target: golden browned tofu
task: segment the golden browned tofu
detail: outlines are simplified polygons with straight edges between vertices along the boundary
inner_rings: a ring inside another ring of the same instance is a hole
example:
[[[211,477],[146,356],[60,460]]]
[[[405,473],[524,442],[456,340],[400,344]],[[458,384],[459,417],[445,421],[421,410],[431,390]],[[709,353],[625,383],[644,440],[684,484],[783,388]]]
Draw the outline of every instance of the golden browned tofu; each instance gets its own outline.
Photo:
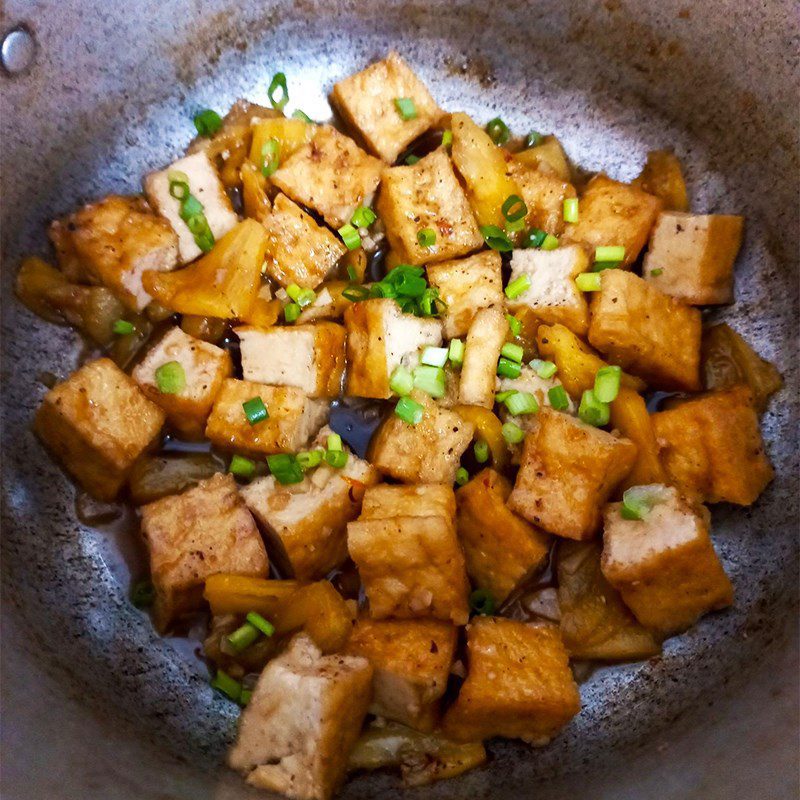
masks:
[[[314,210],[322,216],[327,224],[336,229],[349,222],[356,209],[361,206],[371,206],[373,197],[381,178],[383,163],[360,149],[352,139],[340,133],[330,125],[321,125],[310,143],[303,146],[286,159],[271,177],[272,182],[294,201]]]
[[[360,520],[383,519],[406,515],[412,509],[415,516],[428,517],[440,516],[453,519],[456,512],[456,501],[451,485],[440,483],[427,484],[405,485],[379,484],[371,488],[364,496]]]
[[[327,228],[320,225],[307,213],[283,194],[278,194],[274,202],[272,211],[263,222],[267,232],[266,270],[269,276],[285,287],[294,284],[307,288],[315,288],[327,278],[346,251],[345,245]]]
[[[530,168],[516,159],[510,159],[508,167],[509,173],[520,189],[522,198],[527,206],[528,212],[525,218],[527,227],[534,227],[555,235],[563,232],[565,224],[563,217],[564,199],[576,197],[575,187],[570,183],[548,171]]]
[[[662,200],[635,186],[618,182],[600,173],[590,181],[580,197],[578,222],[566,224],[563,236],[574,241],[584,243],[593,253],[598,246],[623,246],[626,253],[621,265],[626,266],[634,263],[648,239],[656,218],[662,207]]]
[[[701,333],[701,319],[700,312],[661,292],[633,273],[618,269],[606,269],[601,274],[601,290],[593,295],[590,308],[591,314],[588,336],[590,343],[614,363],[643,378],[658,389],[695,391],[700,388],[699,370]]]
[[[146,398],[134,381],[106,357],[86,364],[64,381],[53,387],[45,396],[34,421],[34,430],[69,472],[89,494],[98,499],[110,501],[114,499],[138,457],[158,439],[165,417],[162,409]]]
[[[249,785],[276,792],[297,800],[329,800],[344,779],[349,755],[359,735],[371,696],[372,669],[366,659],[352,656],[334,655],[324,656],[307,635],[298,633],[280,656],[268,662],[260,676],[247,706],[241,714],[237,739],[228,756],[229,766],[246,775]]]
[[[660,491],[660,498],[642,520],[630,520],[622,518],[620,502],[608,505],[604,512],[604,545],[601,564],[604,576],[621,594],[622,598],[642,625],[667,635],[679,632],[691,626],[702,614],[729,606],[733,601],[733,589],[714,549],[708,531],[709,514],[702,507],[698,510],[688,504],[673,487],[655,487]]]
[[[550,546],[550,537],[511,511],[506,504],[511,491],[511,485],[502,475],[490,468],[485,468],[456,492],[457,509],[457,531],[465,553],[468,575],[475,586],[489,591],[498,604],[502,603],[520,582],[543,565],[547,558]]]
[[[405,422],[394,414],[388,416],[374,436],[370,446],[370,460],[381,472],[398,480],[410,483],[453,483],[460,464],[461,456],[472,441],[474,426],[454,412],[439,406],[423,392],[414,392],[412,397],[423,405],[423,420],[415,426]]]
[[[600,542],[583,542],[563,541],[558,546],[557,557],[558,605],[560,613],[559,623],[564,643],[572,658],[604,660],[632,660],[648,658],[659,653],[661,649],[658,639],[638,622],[616,591],[603,576],[600,565],[602,546]]]
[[[459,400],[461,404],[481,406],[487,408],[493,408],[498,360],[503,345],[509,332],[509,328],[502,306],[494,306],[480,310],[474,317],[466,340],[459,386]]]
[[[244,452],[255,455],[285,452],[292,453],[299,451],[327,420],[328,412],[328,402],[309,398],[299,389],[292,387],[271,386],[242,380],[226,379],[214,402],[206,428],[206,436],[217,446]],[[251,425],[242,404],[255,398],[260,398],[267,410],[269,417]]]
[[[661,449],[660,456],[670,480],[688,496],[704,502],[729,502],[741,505],[751,505],[771,481],[774,473],[766,453],[751,392],[746,386],[713,392],[682,402],[674,407],[653,415],[652,420],[656,437]]]
[[[405,147],[434,124],[442,113],[425,85],[398,54],[392,51],[382,60],[372,64],[365,69],[335,84],[332,93],[332,101],[347,123],[358,131],[370,151],[387,162],[393,163]],[[413,102],[414,116],[405,120],[397,107],[396,101],[401,99]]]
[[[743,217],[728,215],[704,215],[675,212],[662,212],[657,219],[643,265],[643,275],[648,282],[666,294],[678,298],[691,305],[708,305],[733,303],[733,266],[741,245],[743,228]]]
[[[626,476],[635,463],[637,448],[630,440],[618,437],[586,424],[567,414],[541,407],[538,427],[526,435],[520,468],[515,485],[508,502],[510,508],[546,531],[569,539],[589,539],[595,535],[599,527],[602,507],[614,489]]]
[[[169,330],[134,369],[132,376],[146,396],[162,408],[171,424],[186,437],[195,438],[202,436],[213,402],[225,379],[232,375],[233,367],[229,353],[221,348],[186,334],[180,328],[176,327]],[[165,393],[159,390],[157,371],[164,365],[174,362],[180,365],[185,377],[185,386],[175,393]]]
[[[527,166],[543,172],[555,175],[565,182],[571,181],[572,170],[564,150],[556,135],[543,136],[539,144],[514,154],[514,159]]]
[[[427,345],[438,346],[442,340],[441,322],[435,319],[427,319],[404,313],[392,298],[374,298],[351,304],[345,311],[344,319],[347,335],[347,395],[385,399],[392,395],[389,385],[392,373],[405,357],[416,354],[419,349]]]
[[[243,376],[245,380],[279,386],[291,386],[301,389],[307,396],[315,398],[334,398],[340,395],[345,363],[345,330],[343,326],[330,322],[320,322],[315,324],[292,326],[277,326],[266,329],[260,329],[251,326],[236,328],[235,332],[240,340]]]
[[[396,503],[408,497],[408,487],[376,487],[366,491],[364,502],[368,515],[348,524],[348,550],[358,569],[369,603],[369,614],[373,619],[430,617],[462,625],[467,621],[469,613],[467,599],[469,588],[463,554],[456,535],[452,514],[414,515],[427,509],[407,506],[402,515],[394,514]],[[377,516],[382,512],[369,498],[371,493],[380,488],[380,496],[385,497],[389,490],[395,490],[399,499],[386,504],[386,517]]]
[[[211,574],[224,573],[261,577],[267,577],[269,565],[266,550],[255,523],[239,493],[233,475],[217,474],[181,494],[168,496],[142,507],[142,531],[149,550],[151,575],[155,590],[154,616],[157,628],[163,632],[177,617],[202,608],[204,582]]]
[[[499,253],[494,251],[485,251],[466,258],[433,264],[427,267],[428,280],[431,286],[438,289],[440,298],[447,304],[443,317],[444,333],[446,340],[462,336],[467,333],[476,313],[482,309],[494,305],[503,306],[503,292],[501,272],[501,258]]]
[[[373,667],[373,700],[368,711],[378,716],[403,723],[418,730],[431,731],[438,718],[439,701],[446,689],[457,640],[457,630],[451,623],[434,620],[375,620],[363,618],[357,621],[345,650],[347,654],[365,657]]]
[[[580,696],[569,666],[569,658],[556,626],[528,623],[497,617],[481,617],[473,620],[467,628],[468,646],[468,674],[455,702],[445,714],[442,729],[445,735],[457,741],[476,741],[498,736],[522,739],[533,745],[540,746],[550,741],[580,710]]]
[[[178,262],[178,238],[167,221],[153,213],[142,198],[112,195],[98,202],[88,205],[66,218],[54,221],[50,228],[50,236],[56,248],[60,268],[70,281],[100,283],[111,289],[119,300],[132,310],[141,311],[152,299],[142,286],[142,275],[146,270],[167,271],[174,270]]]
[[[464,191],[458,181],[449,158],[444,150],[436,150],[413,165],[388,168],[383,171],[381,189],[377,203],[377,211],[386,228],[386,234],[392,248],[404,263],[415,265],[444,261],[466,255],[482,246],[483,240]],[[430,246],[423,246],[417,238],[421,230],[432,230],[436,241]]]

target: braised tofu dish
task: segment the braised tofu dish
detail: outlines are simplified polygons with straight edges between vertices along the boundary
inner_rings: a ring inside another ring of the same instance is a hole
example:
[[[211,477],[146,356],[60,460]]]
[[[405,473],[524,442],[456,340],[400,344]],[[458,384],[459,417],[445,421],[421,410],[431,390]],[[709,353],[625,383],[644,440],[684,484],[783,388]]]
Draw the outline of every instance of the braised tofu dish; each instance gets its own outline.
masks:
[[[669,151],[652,151],[633,182],[577,170],[556,135],[513,135],[500,116],[485,122],[440,108],[429,87],[398,52],[328,86],[335,122],[315,122],[298,108],[289,113],[290,87],[283,72],[272,77],[265,106],[239,99],[224,117],[209,108],[194,115],[197,137],[170,163],[143,176],[139,194],[100,198],[50,224],[53,259],[25,258],[15,284],[20,302],[50,323],[72,326],[87,340],[79,366],[50,382],[31,426],[76,485],[76,495],[128,510],[148,568],[124,589],[160,635],[200,637],[211,686],[241,713],[227,763],[250,785],[298,800],[328,800],[358,771],[391,768],[408,787],[424,785],[482,767],[497,736],[543,748],[581,713],[580,679],[591,665],[658,658],[666,639],[709,624],[735,602],[735,588],[714,540],[713,505],[752,506],[774,477],[759,421],[782,378],[730,325],[705,325],[704,309],[736,302],[735,267],[744,231],[743,217],[691,208],[679,158]]]

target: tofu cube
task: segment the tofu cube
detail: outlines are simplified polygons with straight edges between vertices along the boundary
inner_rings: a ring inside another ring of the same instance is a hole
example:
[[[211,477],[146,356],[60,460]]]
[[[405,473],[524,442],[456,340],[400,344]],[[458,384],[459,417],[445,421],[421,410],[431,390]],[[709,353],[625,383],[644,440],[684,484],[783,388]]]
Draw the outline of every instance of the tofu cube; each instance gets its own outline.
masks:
[[[614,489],[627,475],[634,465],[637,449],[633,442],[588,425],[569,415],[543,407],[538,414],[538,427],[526,435],[520,468],[515,485],[508,502],[510,508],[534,524],[555,535],[577,540],[593,538],[600,525],[602,507]]]
[[[168,331],[133,370],[132,376],[144,394],[163,409],[170,423],[185,436],[196,439],[202,436],[213,402],[225,379],[232,375],[233,369],[231,358],[228,352],[214,345],[186,334],[177,326]],[[163,393],[159,390],[156,375],[157,369],[170,362],[178,362],[183,369],[186,379],[184,388],[175,394]]]
[[[269,564],[264,544],[253,519],[239,493],[233,475],[217,474],[181,494],[168,496],[141,507],[142,530],[149,552],[151,575],[155,590],[154,616],[157,628],[163,633],[178,616],[203,608],[203,583],[211,574],[228,573],[267,578]]]
[[[717,391],[684,401],[672,408],[652,415],[653,428],[660,450],[661,461],[670,479],[685,495],[703,502],[729,502],[746,506],[755,502],[775,475],[766,453],[751,392],[747,387],[737,386],[727,390]]]
[[[463,259],[454,260],[428,265],[427,272],[429,284],[439,290],[439,296],[447,305],[443,320],[445,338],[450,339],[466,335],[477,311],[493,305],[502,306],[504,299],[501,272],[501,258],[499,253],[494,251],[485,251]]]
[[[344,319],[347,335],[347,360],[348,364],[347,395],[384,399],[392,395],[389,385],[392,373],[405,357],[415,354],[425,345],[438,346],[442,341],[441,322],[435,319],[426,319],[403,313],[395,301],[388,298],[374,298],[352,304],[345,312]]]
[[[427,517],[442,517],[453,519],[456,513],[456,500],[451,486],[443,483],[430,483],[426,484],[407,485],[379,484],[372,487],[365,494],[362,505],[361,519],[386,519],[406,515],[409,510],[413,510],[416,516]]]
[[[53,222],[49,232],[56,249],[61,270],[70,281],[98,283],[108,287],[121,302],[134,311],[142,311],[152,299],[141,284],[144,271],[171,271],[178,265],[178,238],[167,221],[153,213],[141,198],[125,197],[112,195],[98,202],[87,205],[70,216]]]
[[[269,276],[284,287],[295,284],[305,288],[315,288],[327,278],[347,251],[345,245],[327,228],[319,224],[295,203],[283,194],[278,194],[274,201],[272,211],[263,222],[267,232],[266,270]]]
[[[457,629],[450,623],[434,620],[374,620],[361,617],[354,627],[345,650],[346,654],[365,657],[373,667],[373,699],[368,712],[387,719],[397,721],[417,730],[431,731],[438,719],[439,701],[446,689],[457,641]]]
[[[489,591],[498,606],[527,577],[545,564],[550,548],[550,537],[511,511],[506,504],[512,488],[505,478],[493,469],[485,468],[456,492],[457,512],[457,532],[465,554],[468,574],[474,586]]]
[[[310,142],[288,157],[271,177],[272,183],[293,200],[315,211],[322,216],[327,224],[336,229],[349,222],[356,209],[361,206],[371,206],[373,197],[380,181],[383,163],[365,152],[350,138],[340,133],[330,125],[321,125]]]
[[[621,515],[621,503],[612,503],[604,510],[604,544],[601,565],[604,576],[620,593],[624,601],[643,626],[667,635],[685,630],[707,612],[729,606],[733,601],[733,589],[714,549],[708,530],[708,513],[705,509],[697,510],[687,503],[673,487],[653,485],[653,489],[660,489],[661,499],[642,520],[626,520]]]
[[[590,343],[614,363],[643,378],[656,389],[694,391],[700,389],[701,312],[663,293],[633,273],[618,269],[607,269],[602,272],[600,291],[594,293],[590,306],[591,314],[588,336]]]
[[[169,193],[169,173],[182,171],[188,178],[190,192],[203,206],[203,212],[216,241],[238,224],[238,218],[234,211],[218,173],[205,152],[198,152],[180,159],[163,170],[148,174],[144,180],[144,189],[150,205],[168,221],[178,236],[179,259],[183,265],[203,254],[187,224],[180,216],[181,201]]]
[[[568,223],[565,227],[564,236],[572,241],[584,243],[593,255],[598,246],[624,246],[625,256],[621,266],[628,266],[635,262],[648,239],[652,228],[663,204],[661,200],[637,187],[610,179],[605,175],[599,174],[588,183],[580,198],[579,207],[579,219],[577,223]]]
[[[424,84],[397,53],[392,51],[386,58],[335,84],[332,93],[332,101],[349,125],[356,129],[372,153],[387,162],[393,163],[407,146],[436,122],[442,113]],[[394,101],[401,98],[412,100],[416,114],[412,119],[403,119]]]
[[[454,499],[448,499],[449,513],[435,512],[431,505],[442,506],[442,495],[448,491],[452,498],[452,488],[434,490],[432,503],[413,504],[420,493],[418,487],[380,486],[366,490],[361,518],[348,524],[348,550],[358,569],[369,604],[369,614],[373,619],[430,617],[463,625],[469,617],[468,598],[469,588],[463,555],[454,527]],[[372,492],[378,492],[377,502],[369,498]],[[394,499],[386,501],[386,496],[394,494]]]
[[[580,711],[580,696],[569,666],[569,658],[557,628],[548,624],[534,624],[498,617],[478,617],[467,626],[468,673],[455,702],[445,714],[441,731],[447,736],[457,741],[476,741],[498,736],[521,739],[537,747],[546,744]]]
[[[365,658],[340,655],[324,655],[306,634],[297,634],[281,655],[269,661],[260,675],[248,704],[241,714],[237,738],[228,756],[229,766],[247,776],[250,785],[299,800],[328,800],[345,779],[348,757],[360,733],[371,695],[372,669]]]
[[[394,414],[388,416],[374,436],[370,448],[370,460],[384,474],[408,483],[453,483],[463,454],[471,442],[474,434],[474,424],[463,419],[455,412],[439,406],[423,392],[414,392],[412,398],[423,405],[423,418],[416,426],[405,422]]]
[[[589,325],[589,310],[583,292],[579,290],[575,282],[576,276],[589,269],[589,259],[582,245],[568,244],[551,251],[536,249],[513,250],[509,283],[523,276],[527,277],[531,286],[516,298],[508,300],[507,305],[514,312],[524,309],[530,309],[534,316],[546,324],[562,324],[580,336],[585,336]]]
[[[377,203],[377,211],[385,226],[388,241],[403,263],[415,265],[444,261],[466,255],[482,247],[484,242],[465,193],[456,176],[451,162],[445,151],[437,149],[413,165],[388,168],[383,171],[381,189]],[[435,234],[435,242],[429,247],[423,246],[418,239],[419,231],[430,228]]]
[[[733,266],[742,242],[743,217],[730,215],[699,215],[673,211],[661,213],[657,219],[643,265],[643,276],[650,283],[664,293],[682,300],[690,305],[711,305],[732,303],[734,299],[733,288]]]
[[[509,332],[509,327],[501,306],[494,306],[479,311],[475,316],[470,327],[466,340],[459,390],[459,403],[493,408],[498,363],[500,352]]]
[[[345,330],[343,326],[330,322],[320,322],[315,324],[293,326],[283,326],[261,329],[250,326],[237,328],[234,332],[239,336],[244,380],[279,386],[293,386],[301,390],[311,398],[334,398],[340,395],[345,363]]]
[[[521,196],[527,207],[526,226],[539,228],[550,234],[559,235],[563,232],[565,224],[563,217],[564,199],[576,197],[576,191],[573,185],[555,174],[544,170],[533,169],[515,159],[510,159],[508,163],[509,174],[519,187]]]
[[[106,357],[86,364],[47,393],[35,417],[34,431],[58,458],[67,470],[89,494],[100,500],[110,501],[115,498],[139,456],[158,440],[165,418],[164,411],[144,396],[134,381]]]
[[[214,402],[206,428],[206,436],[218,447],[235,450],[253,455],[281,453],[294,453],[302,449],[309,440],[327,420],[329,409],[327,401],[311,399],[300,390],[294,387],[269,386],[244,380],[226,379]],[[242,404],[259,396],[268,410],[269,418],[251,425]]]

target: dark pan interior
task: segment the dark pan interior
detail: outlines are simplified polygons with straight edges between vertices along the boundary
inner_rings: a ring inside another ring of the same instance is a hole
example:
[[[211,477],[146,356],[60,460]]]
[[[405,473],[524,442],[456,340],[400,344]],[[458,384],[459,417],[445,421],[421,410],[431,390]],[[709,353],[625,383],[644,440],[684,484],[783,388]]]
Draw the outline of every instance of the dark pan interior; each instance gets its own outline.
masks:
[[[36,379],[44,370],[64,376],[76,365],[82,345],[71,332],[41,322],[13,301],[11,286],[21,253],[46,251],[44,224],[54,216],[111,191],[136,192],[143,172],[169,162],[192,138],[191,113],[200,107],[226,108],[239,96],[265,102],[268,79],[279,68],[287,73],[292,103],[317,119],[329,115],[325,95],[334,81],[396,47],[416,66],[444,108],[465,110],[483,122],[501,112],[513,131],[555,131],[579,166],[628,180],[638,173],[648,149],[673,147],[685,165],[694,210],[739,213],[747,217],[745,245],[737,268],[737,305],[719,313],[780,368],[787,382],[763,420],[765,436],[778,478],[753,508],[714,508],[715,541],[737,589],[736,605],[667,643],[662,659],[599,669],[582,685],[584,709],[568,730],[546,749],[534,751],[512,741],[493,744],[489,766],[407,796],[430,798],[559,798],[581,791],[586,797],[796,797],[796,644],[797,554],[797,261],[798,255],[797,14],[791,1],[742,5],[724,0],[477,2],[177,2],[90,0],[74,3],[7,1],[3,25],[27,22],[38,41],[37,60],[29,74],[2,78],[3,572],[4,796],[12,800],[32,798],[240,798],[250,795],[219,763],[235,724],[236,709],[210,691],[204,668],[187,649],[156,637],[147,618],[128,604],[129,564],[118,536],[78,525],[74,511],[75,491],[29,433],[29,420],[45,389]],[[345,798],[405,797],[393,775],[358,776],[342,793]]]

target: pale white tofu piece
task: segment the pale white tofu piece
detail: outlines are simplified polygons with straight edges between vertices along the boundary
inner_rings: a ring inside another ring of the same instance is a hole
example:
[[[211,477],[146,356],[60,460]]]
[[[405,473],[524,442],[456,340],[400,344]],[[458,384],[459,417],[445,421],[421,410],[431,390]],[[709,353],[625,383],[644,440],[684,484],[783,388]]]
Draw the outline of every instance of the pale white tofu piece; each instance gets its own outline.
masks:
[[[328,800],[344,779],[349,755],[357,739],[371,699],[372,668],[366,659],[358,656],[324,655],[306,634],[297,634],[280,656],[268,662],[261,674],[248,704],[241,714],[237,739],[228,756],[229,766],[246,775],[248,784],[300,800]]]
[[[239,336],[244,380],[267,384],[297,387],[310,397],[337,397],[340,393],[345,363],[345,328],[329,321],[314,324],[294,326],[278,326],[267,329],[261,329],[250,326],[236,328],[234,332]]]
[[[204,214],[216,241],[236,225],[238,220],[218,174],[205,152],[198,152],[177,160],[165,169],[148,174],[144,180],[144,189],[151,206],[167,219],[178,236],[179,257],[182,264],[194,260],[202,253],[186,223],[180,217],[180,200],[171,196],[169,189],[169,173],[175,171],[184,172],[188,178],[190,193],[204,206]]]
[[[425,345],[438,346],[442,343],[442,325],[438,319],[422,318],[403,313],[395,301],[388,298],[374,298],[352,304],[345,312],[344,319],[347,335],[347,360],[348,364],[347,395],[376,398],[387,398],[391,396],[389,385],[392,373],[408,354],[414,355]]]
[[[393,163],[405,147],[434,124],[442,113],[425,85],[398,54],[392,50],[386,58],[335,84],[332,93],[332,101],[349,125],[357,130],[371,152],[389,163]],[[413,119],[404,119],[399,112],[395,102],[399,97],[413,101],[416,114]]]
[[[512,251],[510,283],[523,275],[528,277],[531,286],[516,298],[507,300],[508,306],[513,312],[528,307],[544,324],[562,324],[580,336],[585,335],[589,325],[589,311],[583,292],[578,289],[575,283],[576,275],[589,270],[589,259],[583,247],[577,244],[568,244],[549,251],[532,248]]]
[[[467,336],[460,382],[459,399],[462,404],[475,405],[491,408],[494,404],[497,365],[501,350],[509,330],[509,326],[501,307],[495,306],[480,310],[475,316]]]
[[[467,333],[475,315],[480,310],[490,306],[503,304],[503,290],[501,272],[501,258],[498,252],[489,250],[461,259],[432,264],[426,268],[430,286],[438,289],[440,297],[447,305],[443,320],[445,338],[450,339],[462,336]]]
[[[187,436],[196,437],[201,435],[215,398],[224,380],[233,374],[233,366],[229,353],[221,348],[186,334],[177,326],[166,333],[156,345],[150,349],[145,357],[133,370],[132,376],[146,396],[162,408],[173,426]],[[164,394],[159,390],[156,375],[157,369],[170,362],[177,362],[182,366],[185,377],[185,387],[175,394]]]

